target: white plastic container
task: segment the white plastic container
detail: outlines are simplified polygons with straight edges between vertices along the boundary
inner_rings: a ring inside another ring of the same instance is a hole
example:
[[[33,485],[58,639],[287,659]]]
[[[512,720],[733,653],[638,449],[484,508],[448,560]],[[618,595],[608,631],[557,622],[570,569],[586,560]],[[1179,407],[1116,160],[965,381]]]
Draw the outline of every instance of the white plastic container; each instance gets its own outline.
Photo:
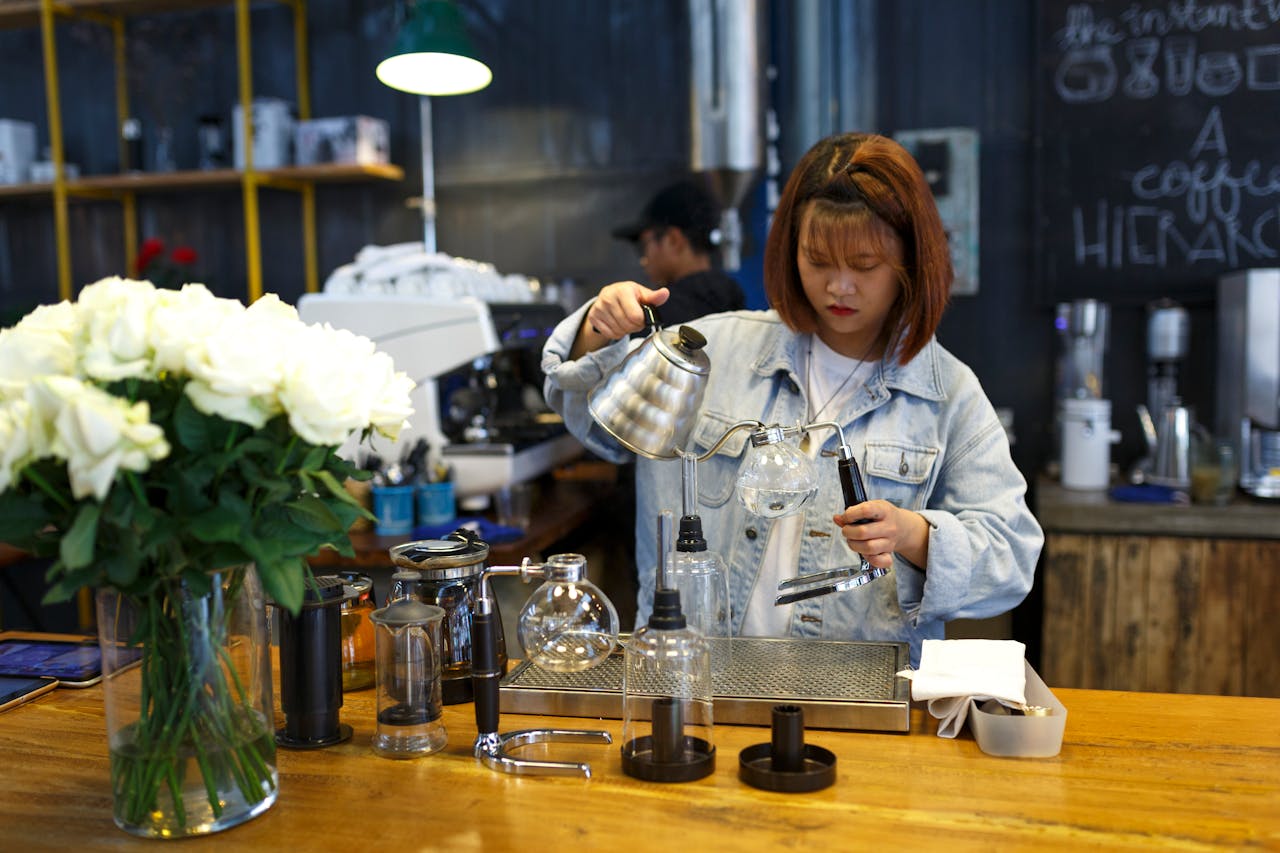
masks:
[[[1087,398],[1083,399],[1068,399],[1063,402],[1061,459],[1062,463],[1061,481],[1064,488],[1082,490],[1099,490],[1107,488],[1109,482],[1110,446],[1121,438],[1119,432],[1111,429],[1111,405],[1110,400]]]
[[[1060,753],[1068,710],[1047,687],[1032,667],[1025,663],[1025,698],[1027,705],[1048,710],[1043,716],[1010,715],[995,699],[980,704],[972,699],[968,720],[979,747],[985,753],[1005,757],[1052,757]]]

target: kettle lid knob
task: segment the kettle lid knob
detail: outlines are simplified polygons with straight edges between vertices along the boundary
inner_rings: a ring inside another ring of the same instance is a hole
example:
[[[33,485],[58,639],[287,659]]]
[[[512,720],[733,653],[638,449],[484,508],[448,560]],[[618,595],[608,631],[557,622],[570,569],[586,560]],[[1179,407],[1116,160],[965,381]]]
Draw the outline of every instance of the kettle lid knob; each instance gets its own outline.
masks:
[[[685,325],[681,325],[678,330],[678,345],[682,348],[689,351],[696,351],[702,349],[707,343],[705,337],[692,326]]]

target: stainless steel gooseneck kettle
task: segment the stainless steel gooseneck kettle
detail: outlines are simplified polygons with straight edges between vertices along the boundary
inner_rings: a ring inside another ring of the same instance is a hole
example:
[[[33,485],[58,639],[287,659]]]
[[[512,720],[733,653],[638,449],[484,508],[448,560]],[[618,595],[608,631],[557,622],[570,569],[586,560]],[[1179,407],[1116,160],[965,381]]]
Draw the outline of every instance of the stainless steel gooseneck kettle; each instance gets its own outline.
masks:
[[[703,349],[707,340],[694,328],[685,324],[675,331],[661,329],[649,307],[645,306],[652,332],[639,347],[631,351],[588,395],[588,410],[597,423],[631,451],[652,459],[676,458],[687,442],[704,394],[711,362]]]

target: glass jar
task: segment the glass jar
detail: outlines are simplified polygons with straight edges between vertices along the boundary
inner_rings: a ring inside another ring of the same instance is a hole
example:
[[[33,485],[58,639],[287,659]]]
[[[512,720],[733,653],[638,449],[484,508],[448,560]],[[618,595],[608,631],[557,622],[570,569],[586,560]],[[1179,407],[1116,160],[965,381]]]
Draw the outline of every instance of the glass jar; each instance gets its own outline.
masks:
[[[353,571],[341,571],[336,574],[344,582],[344,596],[341,607],[341,637],[342,685],[344,693],[371,688],[375,683],[375,652],[374,627],[369,618],[375,609],[373,594],[373,581],[369,576]]]

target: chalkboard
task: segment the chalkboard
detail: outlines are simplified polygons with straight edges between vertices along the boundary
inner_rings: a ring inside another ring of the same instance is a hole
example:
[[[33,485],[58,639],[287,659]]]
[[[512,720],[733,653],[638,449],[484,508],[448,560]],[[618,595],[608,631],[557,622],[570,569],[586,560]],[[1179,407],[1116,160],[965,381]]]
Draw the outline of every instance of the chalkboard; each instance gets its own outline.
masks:
[[[1164,295],[1193,302],[1213,296],[1218,275],[1227,270],[1280,264],[1280,1],[1263,0],[1099,0],[1094,2],[1041,0],[1038,10],[1038,76],[1036,188],[1038,214],[1036,240],[1043,297],[1052,302],[1088,297],[1136,303]]]

